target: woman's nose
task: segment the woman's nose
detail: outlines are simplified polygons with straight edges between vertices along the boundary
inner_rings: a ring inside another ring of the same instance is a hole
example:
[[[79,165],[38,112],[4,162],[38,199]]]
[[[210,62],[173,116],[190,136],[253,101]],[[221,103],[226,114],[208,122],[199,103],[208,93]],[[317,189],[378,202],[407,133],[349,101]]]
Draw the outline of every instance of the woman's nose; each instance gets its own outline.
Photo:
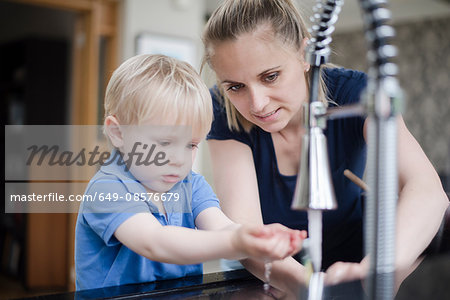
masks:
[[[254,113],[259,113],[264,112],[264,110],[265,106],[269,103],[269,99],[268,95],[263,91],[265,90],[259,87],[255,87],[255,88],[250,89],[249,97],[250,103],[250,110]]]

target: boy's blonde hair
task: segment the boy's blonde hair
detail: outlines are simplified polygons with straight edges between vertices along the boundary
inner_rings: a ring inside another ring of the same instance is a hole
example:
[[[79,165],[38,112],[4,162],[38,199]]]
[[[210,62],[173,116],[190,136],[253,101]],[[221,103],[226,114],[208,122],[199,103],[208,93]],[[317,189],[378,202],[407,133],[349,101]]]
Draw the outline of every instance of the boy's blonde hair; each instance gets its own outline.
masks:
[[[233,41],[243,34],[257,31],[262,26],[269,25],[270,32],[286,49],[299,50],[302,46],[303,39],[311,37],[301,15],[291,0],[224,0],[213,13],[206,24],[202,39],[204,44],[204,55],[202,63],[202,68],[207,63],[211,66],[210,62],[211,58],[214,54],[214,48],[224,41]],[[219,91],[223,98],[227,116],[228,127],[233,130],[240,131],[240,124],[247,132],[251,129],[253,124],[246,120],[236,109],[226,96],[219,84],[217,84]],[[326,87],[321,77],[319,87],[319,99],[326,104]],[[306,73],[305,78],[309,88],[309,73]]]
[[[105,117],[114,116],[121,125],[140,125],[143,121],[155,119],[163,120],[165,124],[154,124],[157,125],[181,125],[192,126],[192,132],[206,135],[210,129],[212,121],[212,103],[210,94],[207,87],[193,67],[187,63],[164,55],[151,55],[145,54],[133,57],[122,63],[114,72],[107,86],[104,105],[105,111]]]

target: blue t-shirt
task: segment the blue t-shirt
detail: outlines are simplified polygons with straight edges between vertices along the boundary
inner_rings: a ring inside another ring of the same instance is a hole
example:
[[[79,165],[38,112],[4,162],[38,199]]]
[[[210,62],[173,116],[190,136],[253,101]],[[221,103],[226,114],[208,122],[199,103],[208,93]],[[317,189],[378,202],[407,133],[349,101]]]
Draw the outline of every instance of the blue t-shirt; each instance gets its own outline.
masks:
[[[364,118],[358,117],[353,117],[338,120],[328,121],[325,133],[327,138],[331,172],[338,204],[338,210],[323,212],[323,269],[327,268],[333,263],[337,261],[359,262],[362,258],[362,190],[343,175],[344,169],[348,169],[361,178],[364,171],[366,159],[366,145],[363,135]],[[272,138],[271,134],[256,126],[248,133],[243,130],[238,132],[229,130],[227,125],[226,112],[216,90],[211,90],[214,109],[214,119],[211,130],[207,138],[221,140],[233,139],[248,145],[252,151],[257,177],[263,221],[267,224],[277,222],[291,228],[307,230],[308,221],[306,212],[290,210],[297,177],[284,175],[279,172]],[[367,79],[364,73],[340,68],[324,69],[323,76],[327,87],[328,97],[337,104],[330,103],[329,107],[346,105],[358,102],[361,92],[366,85]]]
[[[203,176],[192,172],[182,181],[177,183],[171,190],[166,193],[163,203],[167,216],[158,212],[158,208],[150,201],[140,197],[146,190],[125,167],[115,162],[111,164],[102,166],[87,186],[85,195],[92,197],[94,201],[85,201],[81,203],[76,226],[75,247],[76,284],[77,290],[153,281],[202,274],[202,265],[177,265],[152,261],[132,251],[115,238],[114,233],[119,226],[130,217],[137,213],[144,212],[151,213],[163,225],[169,225],[195,228],[195,220],[199,213],[208,207],[219,207],[219,201]]]

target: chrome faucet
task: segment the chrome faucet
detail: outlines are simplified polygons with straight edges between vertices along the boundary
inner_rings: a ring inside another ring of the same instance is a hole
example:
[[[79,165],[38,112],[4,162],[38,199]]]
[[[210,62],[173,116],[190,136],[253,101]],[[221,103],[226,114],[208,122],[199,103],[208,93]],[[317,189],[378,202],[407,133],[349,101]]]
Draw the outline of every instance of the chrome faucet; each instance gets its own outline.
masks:
[[[402,108],[402,92],[396,79],[397,67],[391,60],[397,53],[397,49],[388,43],[395,34],[394,29],[387,24],[390,20],[391,15],[388,9],[386,0],[360,0],[360,5],[363,12],[363,18],[365,26],[365,34],[369,47],[367,58],[370,64],[368,85],[364,95],[366,104],[368,119],[368,145],[367,168],[366,176],[369,188],[366,199],[365,223],[365,249],[366,255],[370,255],[370,270],[368,279],[368,299],[394,299],[395,290],[394,273],[395,269],[396,213],[397,209],[398,187],[397,154],[397,118]]]
[[[343,0],[317,0],[312,19],[313,23],[311,32],[312,37],[306,51],[306,59],[311,65],[311,74],[309,92],[309,101],[304,107],[304,125],[306,132],[302,139],[302,152],[296,188],[292,205],[292,209],[308,211],[308,216],[314,214],[321,215],[322,210],[336,209],[337,205],[331,179],[325,135],[323,133],[327,119],[361,115],[366,115],[368,123],[368,151],[366,176],[369,188],[366,199],[364,236],[366,256],[370,254],[370,270],[368,278],[368,299],[394,299],[395,233],[396,226],[397,186],[396,148],[397,138],[396,120],[402,106],[401,91],[396,79],[397,67],[391,60],[396,54],[396,48],[388,43],[394,35],[394,29],[386,24],[390,19],[390,11],[386,8],[387,0],[359,0],[363,16],[367,40],[369,45],[368,58],[370,64],[368,85],[359,104],[327,109],[323,103],[318,100],[318,89],[320,76],[320,66],[328,62],[330,51],[331,34],[334,30],[334,25],[337,19]],[[312,259],[314,272],[310,282],[309,295],[314,295],[312,299],[320,299],[323,281],[320,276],[320,266]],[[317,255],[310,252],[311,256]]]
[[[302,151],[297,182],[292,205],[292,209],[308,211],[309,252],[313,273],[309,281],[308,300],[322,299],[324,279],[321,272],[322,250],[322,210],[337,209],[337,204],[333,187],[329,163],[326,138],[323,132],[326,126],[326,105],[318,99],[321,73],[321,66],[328,61],[330,53],[329,43],[331,42],[331,34],[334,30],[334,26],[343,1],[339,0],[318,1],[314,8],[314,14],[311,20],[314,22],[311,32],[311,38],[306,49],[306,61],[311,65],[310,76],[309,101],[303,108],[305,133],[302,138]]]
[[[292,205],[292,209],[301,210],[328,210],[337,208],[337,204],[332,183],[328,157],[326,138],[323,132],[326,126],[326,105],[318,99],[319,89],[319,84],[321,73],[321,65],[327,63],[331,52],[329,46],[331,39],[330,35],[334,30],[334,25],[338,18],[338,14],[343,3],[343,0],[332,0],[322,1],[318,0],[313,9],[314,13],[311,19],[314,23],[311,29],[311,37],[306,49],[306,60],[311,66],[310,76],[309,103],[304,104],[304,126],[306,131],[302,139],[302,151],[300,163],[300,172],[298,177]]]

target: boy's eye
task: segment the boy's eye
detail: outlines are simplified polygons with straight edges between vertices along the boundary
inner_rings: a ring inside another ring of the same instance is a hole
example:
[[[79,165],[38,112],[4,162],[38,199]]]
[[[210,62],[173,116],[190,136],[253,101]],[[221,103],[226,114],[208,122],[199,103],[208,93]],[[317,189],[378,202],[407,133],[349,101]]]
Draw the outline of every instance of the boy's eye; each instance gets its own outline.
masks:
[[[160,141],[157,143],[161,146],[166,146],[170,145],[170,142],[168,141]]]
[[[237,85],[232,85],[227,88],[227,91],[237,91],[243,87],[245,85],[241,84],[235,84]]]
[[[278,72],[273,72],[275,73],[272,73],[265,77],[264,80],[268,82],[272,82],[276,80],[278,78],[279,74]]]
[[[187,147],[190,149],[193,149],[198,148],[198,144],[194,143],[190,143],[190,145],[189,143]]]

